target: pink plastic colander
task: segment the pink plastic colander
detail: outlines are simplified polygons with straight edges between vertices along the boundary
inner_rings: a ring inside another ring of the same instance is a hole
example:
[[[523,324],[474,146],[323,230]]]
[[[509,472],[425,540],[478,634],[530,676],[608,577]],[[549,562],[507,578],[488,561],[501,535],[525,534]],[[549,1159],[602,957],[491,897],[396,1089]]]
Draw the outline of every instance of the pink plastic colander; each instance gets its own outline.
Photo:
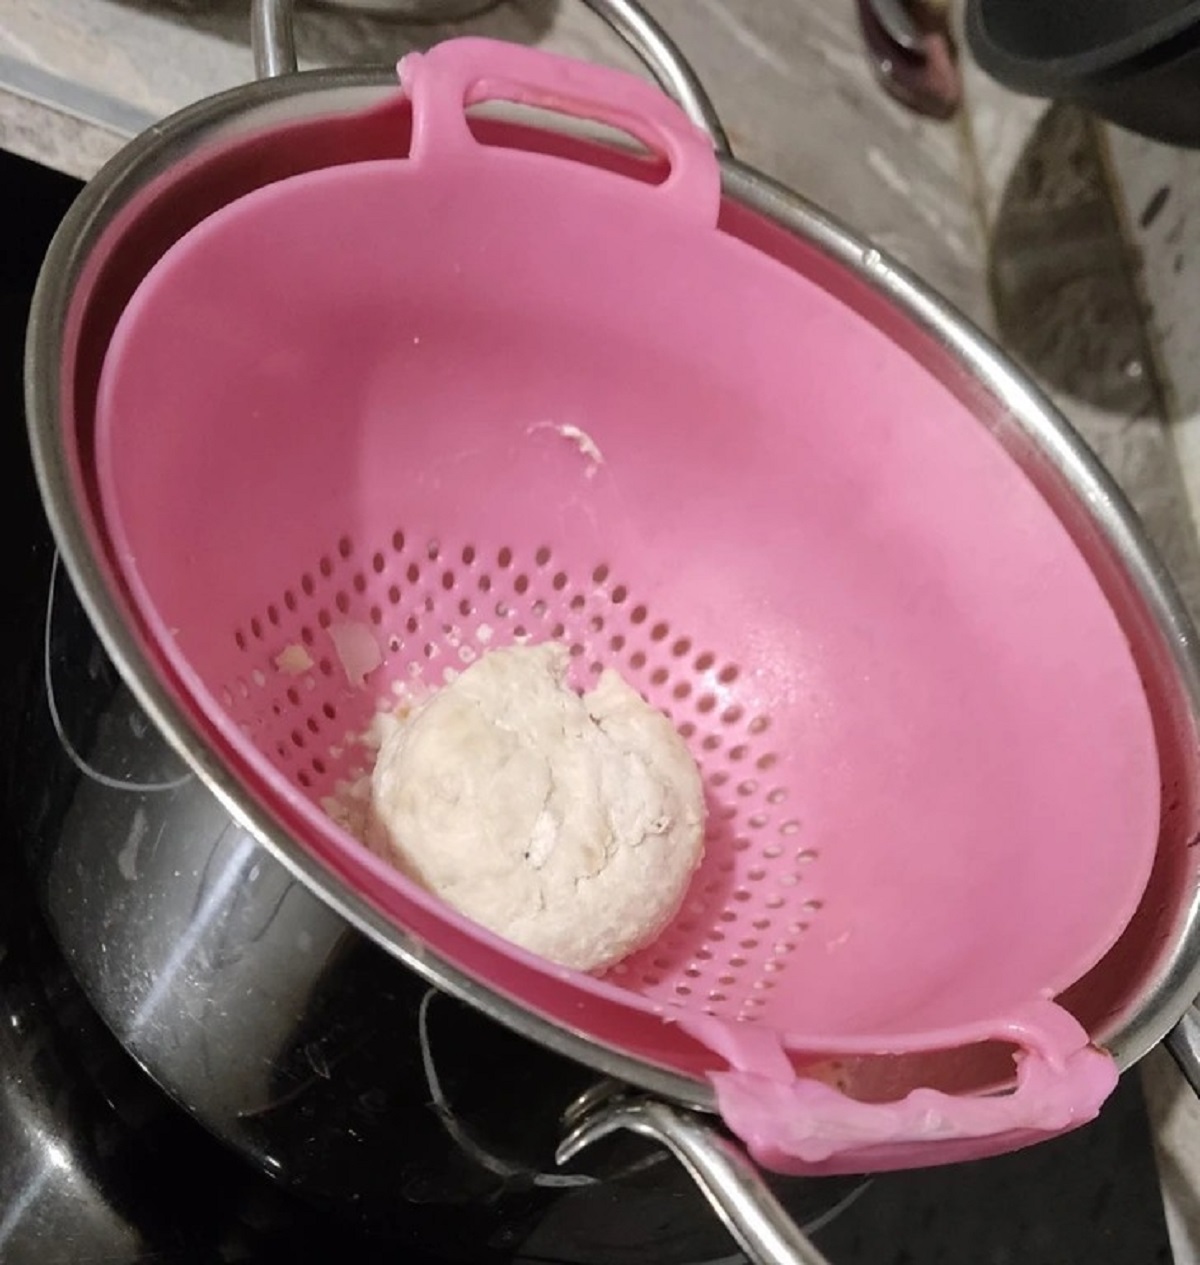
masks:
[[[1154,857],[1160,810],[1155,736],[1136,668],[1102,590],[1055,514],[960,397],[824,284],[723,231],[719,167],[709,143],[657,89],[616,72],[487,41],[463,39],[400,63],[414,118],[411,154],[283,178],[212,214],[161,258],[129,303],[107,353],[98,405],[98,473],[112,549],[154,656],[226,760],[287,819],[300,842],[429,948],[499,993],[637,1059],[715,1084],[722,1116],[768,1167],[794,1172],[899,1166],[1005,1149],[1090,1119],[1116,1082],[1115,1067],[1053,998],[1101,959],[1135,911]],[[437,685],[492,646],[554,637],[570,645],[579,685],[612,665],[672,717],[703,769],[711,816],[706,855],[681,912],[657,943],[595,980],[548,964],[471,925],[382,863],[330,820],[320,802],[367,767],[357,734],[403,690]],[[922,1088],[899,1103],[855,1103],[814,1070],[846,1056],[943,1050],[993,1040],[1019,1049],[1015,1093],[961,1097]],[[463,107],[493,97],[600,121],[636,136],[653,154],[631,172],[481,142]]]

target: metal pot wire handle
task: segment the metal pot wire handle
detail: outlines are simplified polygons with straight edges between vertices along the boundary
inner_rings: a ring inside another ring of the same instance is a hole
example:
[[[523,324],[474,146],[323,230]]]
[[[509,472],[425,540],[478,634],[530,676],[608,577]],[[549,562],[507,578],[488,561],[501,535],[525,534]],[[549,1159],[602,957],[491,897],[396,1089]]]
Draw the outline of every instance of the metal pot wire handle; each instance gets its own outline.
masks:
[[[678,103],[688,117],[709,136],[719,156],[732,156],[731,146],[716,109],[693,68],[659,23],[634,0],[583,0],[637,55],[662,89]],[[275,77],[297,71],[292,0],[252,0],[251,33],[256,73],[259,78]]]
[[[736,1242],[754,1265],[832,1265],[794,1223],[740,1146],[716,1130],[697,1113],[639,1094],[627,1098],[614,1091],[574,1120],[568,1120],[569,1132],[557,1151],[558,1162],[566,1163],[592,1143],[615,1132],[629,1131],[665,1147],[683,1166]]]
[[[682,1163],[729,1232],[754,1265],[831,1265],[794,1224],[742,1149],[696,1113],[643,1097],[631,1101],[618,1097],[599,1104],[582,1118],[574,1120],[557,1156],[563,1163],[599,1138],[624,1129],[659,1142]],[[657,22],[632,0],[584,0],[639,56],[663,90],[677,102],[691,120],[709,136],[718,155],[731,156],[730,144],[714,107],[691,66]],[[270,78],[294,72],[297,68],[292,0],[253,0],[251,31],[257,77]]]

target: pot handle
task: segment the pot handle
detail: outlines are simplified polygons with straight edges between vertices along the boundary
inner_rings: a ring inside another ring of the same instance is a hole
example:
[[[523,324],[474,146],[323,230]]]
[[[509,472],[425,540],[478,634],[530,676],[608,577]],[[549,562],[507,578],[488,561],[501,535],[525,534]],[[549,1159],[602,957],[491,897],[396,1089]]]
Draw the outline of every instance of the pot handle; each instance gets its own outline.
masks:
[[[558,1148],[556,1159],[563,1165],[595,1141],[617,1131],[629,1131],[660,1143],[680,1161],[753,1265],[831,1265],[796,1226],[742,1150],[692,1112],[670,1106],[659,1100],[639,1097],[627,1098],[615,1095],[589,1107]]]
[[[693,124],[705,132],[718,154],[731,155],[730,143],[714,106],[690,64],[659,23],[634,0],[583,0],[635,52],[665,93],[674,99]],[[259,78],[268,78],[294,72],[297,67],[293,15],[293,0],[252,0],[251,33],[256,72]]]

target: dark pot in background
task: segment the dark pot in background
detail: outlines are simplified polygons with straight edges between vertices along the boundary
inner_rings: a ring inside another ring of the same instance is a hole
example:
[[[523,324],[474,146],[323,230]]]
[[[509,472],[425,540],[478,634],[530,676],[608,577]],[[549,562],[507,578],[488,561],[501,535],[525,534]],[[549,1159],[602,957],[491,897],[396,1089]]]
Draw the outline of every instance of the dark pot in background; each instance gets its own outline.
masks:
[[[1195,0],[1056,0],[1052,3],[1030,3],[1026,0],[966,0],[966,29],[968,44],[980,67],[1004,86],[1021,93],[1078,103],[1106,120],[1156,140],[1182,146],[1200,146],[1200,4]]]

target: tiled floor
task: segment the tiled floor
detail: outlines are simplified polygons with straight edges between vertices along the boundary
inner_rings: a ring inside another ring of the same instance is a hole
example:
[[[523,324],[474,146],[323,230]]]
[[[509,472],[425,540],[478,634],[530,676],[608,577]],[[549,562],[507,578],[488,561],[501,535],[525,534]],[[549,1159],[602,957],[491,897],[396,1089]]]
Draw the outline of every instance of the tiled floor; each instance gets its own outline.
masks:
[[[1170,416],[1193,506],[1200,506],[1200,358],[1195,354],[1200,341],[1194,296],[1200,280],[1200,152],[1170,148],[1113,128],[1106,130],[1106,139],[1128,232],[1137,249],[1144,295],[1153,312],[1152,323],[1157,340],[1162,372],[1170,387],[1168,398]]]

